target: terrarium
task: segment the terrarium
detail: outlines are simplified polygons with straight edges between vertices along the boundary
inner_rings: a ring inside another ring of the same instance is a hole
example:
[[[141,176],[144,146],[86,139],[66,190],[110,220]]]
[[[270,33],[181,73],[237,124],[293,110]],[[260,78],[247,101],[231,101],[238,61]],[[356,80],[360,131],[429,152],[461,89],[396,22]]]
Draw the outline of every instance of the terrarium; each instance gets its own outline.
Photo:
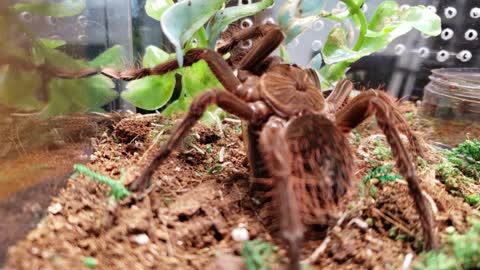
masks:
[[[470,1],[288,0],[133,0],[13,0],[0,3],[0,210],[0,269],[471,269],[479,268],[480,142],[480,82],[478,32],[480,8]]]

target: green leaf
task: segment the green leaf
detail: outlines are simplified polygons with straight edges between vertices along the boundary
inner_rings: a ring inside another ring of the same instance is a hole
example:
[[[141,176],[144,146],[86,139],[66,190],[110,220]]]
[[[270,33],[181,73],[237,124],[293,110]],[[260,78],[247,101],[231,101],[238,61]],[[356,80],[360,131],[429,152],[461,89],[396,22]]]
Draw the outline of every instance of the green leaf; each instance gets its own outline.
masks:
[[[130,82],[126,85],[127,90],[121,93],[122,98],[123,98],[137,107],[148,110],[155,110],[163,106],[171,99],[175,85],[175,73],[169,73],[164,75],[149,76],[141,79]]]
[[[316,15],[322,12],[322,10],[325,5],[325,0],[303,0],[299,2],[299,7],[302,12],[303,13],[301,13],[303,17]]]
[[[398,4],[394,1],[384,1],[379,4],[372,17],[368,26],[368,29],[372,31],[377,32],[381,31],[384,27],[398,20],[399,16],[399,8]]]
[[[38,99],[36,95],[42,84],[40,75],[34,71],[25,71],[6,67],[0,73],[0,104],[23,111],[33,111],[41,108],[45,105]]]
[[[169,58],[169,54],[157,47],[153,46],[147,46],[145,54],[143,58],[143,66],[146,67],[151,68],[155,66],[168,60]]]
[[[285,20],[289,21],[282,28],[283,31],[286,36],[284,43],[287,44],[294,40],[298,36],[306,30],[311,27],[314,22],[319,19],[315,16],[311,16],[303,18],[297,17],[293,17],[290,19],[286,19],[292,14],[288,11],[284,9],[284,13],[279,13],[279,17],[284,21]],[[283,25],[286,22],[282,22]]]
[[[245,17],[254,15],[255,14],[272,5],[274,1],[272,0],[263,0],[256,3],[251,4],[247,4],[236,6],[226,8],[221,11],[217,12],[213,18],[209,22],[207,28],[208,38],[209,42],[208,46],[210,49],[214,49],[218,38],[222,30],[226,27],[233,22]]]
[[[51,39],[39,38],[38,42],[39,41],[43,46],[53,49],[60,47],[65,45],[67,43],[63,40],[55,39]]]
[[[114,84],[111,80],[101,75],[91,77],[73,80],[65,79],[54,79],[49,82],[48,91],[48,103],[46,107],[40,114],[45,117],[65,114],[77,112],[102,111],[101,107],[111,102],[118,96],[117,92],[113,90]]]
[[[124,53],[123,47],[119,45],[116,45],[103,52],[103,53],[98,56],[87,64],[91,67],[108,67],[117,68],[123,66],[123,62],[122,60],[125,54]]]
[[[200,93],[207,90],[214,89],[223,89],[223,87],[211,71],[206,62],[202,60],[196,63],[189,67],[185,68],[185,71],[182,77],[182,83],[183,89],[188,96],[194,97]]]
[[[401,14],[401,20],[409,24],[414,28],[425,34],[432,36],[438,36],[441,32],[441,20],[439,16],[435,13],[428,9],[423,6],[414,6],[416,7],[411,7]]]
[[[316,70],[319,70],[321,67],[323,63],[323,58],[321,53],[317,53],[311,60],[308,65],[310,67]]]
[[[76,112],[95,111],[101,110],[101,107],[107,104],[113,100],[119,95],[113,89],[115,85],[111,80],[106,77],[101,75],[91,77],[80,79],[53,79],[48,82],[48,101],[47,105],[41,113],[44,116],[49,116],[58,115]],[[58,68],[76,70],[88,67],[87,63],[73,58],[60,51],[39,45],[33,48],[35,61],[41,61],[49,66]],[[114,60],[115,57],[111,58],[107,57],[110,53],[117,50],[113,49],[105,54],[100,56],[96,62],[108,65],[107,59]]]
[[[348,44],[345,30],[342,28],[333,28],[330,32],[328,36],[324,46],[322,50],[323,57],[326,64],[332,64],[349,60],[361,57],[361,54],[352,50],[348,48]]]
[[[49,16],[61,18],[62,17],[68,17],[75,16],[82,13],[86,7],[85,0],[64,0],[60,2],[49,3],[47,2],[40,2],[31,0],[27,2],[18,3],[13,6],[14,11],[19,12],[23,12],[25,11],[34,13],[45,16]]]
[[[145,8],[147,15],[148,15],[156,20],[160,21],[161,17],[166,10],[174,4],[173,0],[147,0],[146,5],[145,3]]]
[[[207,1],[199,0],[190,0],[186,1],[182,1],[177,3],[164,12],[161,18],[161,23],[163,31],[172,44],[176,47],[177,59],[181,67],[183,64],[183,54],[182,49],[185,44],[216,12],[217,10],[221,9],[226,0],[211,0]]]
[[[170,117],[177,114],[181,112],[184,112],[188,110],[192,100],[194,100],[190,97],[188,97],[182,94],[181,94],[180,98],[171,103],[166,109],[162,111],[162,114],[168,117]]]

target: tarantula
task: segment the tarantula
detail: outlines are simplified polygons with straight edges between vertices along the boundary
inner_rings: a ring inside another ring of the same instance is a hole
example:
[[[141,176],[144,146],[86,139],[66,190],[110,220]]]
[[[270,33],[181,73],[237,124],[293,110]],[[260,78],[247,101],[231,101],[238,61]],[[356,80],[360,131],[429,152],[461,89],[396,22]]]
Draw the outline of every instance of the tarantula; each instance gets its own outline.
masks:
[[[322,94],[318,77],[313,70],[302,68],[294,64],[284,64],[278,57],[269,55],[283,42],[284,35],[278,26],[269,23],[240,30],[234,33],[215,51],[197,48],[185,54],[185,65],[189,66],[200,60],[205,60],[226,91],[211,89],[196,97],[191,104],[188,114],[175,129],[167,141],[152,154],[130,179],[128,186],[132,191],[145,187],[156,168],[170,155],[201,117],[209,105],[215,104],[226,111],[241,118],[245,124],[244,132],[252,178],[270,185],[272,215],[278,216],[281,237],[287,242],[291,269],[299,269],[301,245],[307,226],[323,222],[329,211],[337,205],[340,199],[347,191],[353,178],[354,161],[346,135],[371,115],[375,116],[392,149],[400,172],[406,180],[420,218],[427,250],[433,248],[435,241],[433,216],[416,177],[414,166],[400,137],[399,132],[405,133],[417,154],[421,154],[421,145],[409,128],[408,124],[396,108],[390,96],[383,92],[375,90],[364,91],[348,102],[348,98],[353,86],[350,81],[341,80],[330,95],[325,99]],[[83,71],[75,77],[101,73],[116,79],[131,80],[150,75],[164,74],[180,67],[175,59],[153,67],[121,72],[109,69]],[[252,46],[229,64],[222,58],[223,54],[233,51],[244,41],[255,40]],[[73,77],[68,72],[64,77]]]

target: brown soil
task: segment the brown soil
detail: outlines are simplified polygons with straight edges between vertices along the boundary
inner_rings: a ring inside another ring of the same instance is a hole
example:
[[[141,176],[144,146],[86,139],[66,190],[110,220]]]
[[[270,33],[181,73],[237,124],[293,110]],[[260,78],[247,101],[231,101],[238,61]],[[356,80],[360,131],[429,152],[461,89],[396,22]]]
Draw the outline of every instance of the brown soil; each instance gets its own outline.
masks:
[[[231,231],[241,224],[247,228],[251,239],[258,237],[282,247],[275,234],[270,233],[262,216],[261,209],[254,201],[249,191],[249,177],[241,136],[240,124],[226,121],[222,130],[198,126],[184,142],[183,146],[177,151],[154,173],[152,186],[143,192],[117,202],[110,198],[108,187],[79,174],[69,179],[65,189],[53,200],[49,213],[25,239],[10,249],[6,269],[88,269],[84,259],[91,257],[97,259],[96,269],[215,269],[244,269],[239,253],[243,243],[232,240]],[[341,204],[338,223],[328,228],[319,228],[321,237],[317,239],[309,239],[304,243],[303,257],[312,259],[311,267],[317,269],[396,269],[402,266],[407,254],[417,255],[421,248],[421,233],[417,216],[405,184],[402,180],[380,184],[374,179],[365,187],[361,180],[370,170],[379,165],[393,162],[391,157],[383,160],[375,154],[375,140],[368,139],[380,132],[373,121],[368,121],[358,129],[361,139],[349,136],[357,162],[356,181],[351,193]],[[94,140],[95,151],[90,158],[89,169],[119,180],[125,169],[137,163],[143,154],[154,141],[165,141],[174,124],[172,120],[133,116],[116,124],[113,130]],[[450,225],[462,233],[468,229],[467,217],[473,214],[471,207],[460,198],[449,194],[444,185],[435,179],[434,165],[440,161],[439,154],[428,148],[426,164],[417,163],[417,171],[423,188],[434,208],[440,234]],[[444,141],[426,120],[417,120],[414,115],[411,121],[414,127],[424,138],[451,144],[459,141]],[[276,268],[285,263],[285,250],[281,247],[276,253]],[[320,246],[326,246],[315,259],[309,257]],[[403,106],[406,113],[415,109],[410,106]]]

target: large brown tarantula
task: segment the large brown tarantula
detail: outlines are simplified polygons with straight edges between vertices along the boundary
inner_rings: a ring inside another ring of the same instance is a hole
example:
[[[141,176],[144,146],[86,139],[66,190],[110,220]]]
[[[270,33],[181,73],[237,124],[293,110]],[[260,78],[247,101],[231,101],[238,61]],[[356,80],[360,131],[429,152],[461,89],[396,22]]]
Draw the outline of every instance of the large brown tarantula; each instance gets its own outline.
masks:
[[[435,242],[433,217],[426,199],[423,195],[416,176],[414,166],[398,133],[405,133],[417,154],[421,154],[421,147],[405,120],[395,107],[391,97],[383,92],[374,90],[364,91],[349,102],[347,100],[352,89],[352,83],[343,79],[326,99],[322,95],[318,78],[314,70],[304,69],[296,65],[281,63],[280,58],[270,55],[283,41],[284,35],[278,26],[268,23],[240,30],[232,34],[215,52],[207,49],[192,49],[185,56],[185,66],[204,59],[227,91],[211,90],[204,92],[195,98],[186,117],[176,128],[166,143],[157,149],[130,180],[128,185],[131,190],[137,190],[146,186],[154,171],[181,142],[211,104],[215,104],[226,111],[243,119],[246,128],[244,132],[252,178],[270,185],[272,215],[278,217],[281,236],[289,246],[290,269],[298,269],[302,242],[306,228],[311,225],[322,223],[348,189],[353,178],[354,162],[346,135],[371,115],[375,115],[379,126],[383,131],[392,149],[400,172],[406,180],[420,218],[427,250],[433,247]],[[164,74],[180,67],[176,60],[170,60],[155,67],[119,72],[110,69],[96,70],[85,70],[75,77],[100,73],[117,79],[130,80],[150,75]],[[224,53],[237,51],[249,40],[254,40],[253,46],[240,52],[241,56],[233,55],[237,60],[227,63],[222,57]],[[72,77],[71,73],[64,73],[63,77]]]

